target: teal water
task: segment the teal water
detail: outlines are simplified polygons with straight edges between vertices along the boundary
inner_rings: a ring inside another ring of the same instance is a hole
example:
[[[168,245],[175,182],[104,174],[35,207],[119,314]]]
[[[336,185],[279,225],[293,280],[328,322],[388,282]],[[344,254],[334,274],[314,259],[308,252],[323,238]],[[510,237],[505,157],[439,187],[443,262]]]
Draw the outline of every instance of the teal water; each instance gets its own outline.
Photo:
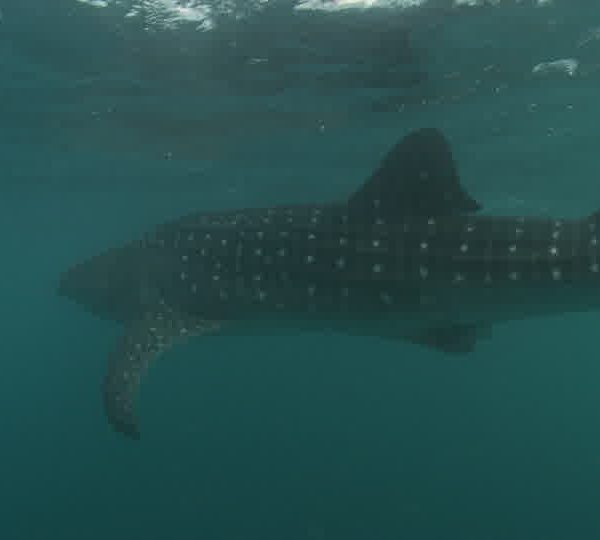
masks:
[[[133,237],[155,224],[191,211],[343,198],[360,184],[391,145],[413,128],[435,125],[450,137],[465,186],[491,213],[577,216],[600,208],[600,103],[600,6],[590,1],[502,2],[476,7],[450,8],[451,2],[434,2],[408,11],[298,14],[285,5],[236,4],[237,15],[222,15],[212,31],[174,17],[161,2],[107,2],[104,8],[66,0],[42,5],[4,1],[0,6],[0,80],[1,230],[0,535],[1,540],[141,539],[270,540],[559,540],[600,538],[600,365],[596,354],[600,314],[572,315],[500,326],[471,355],[456,359],[411,346],[361,337],[310,335],[199,339],[168,353],[151,370],[142,390],[142,440],[135,444],[112,433],[104,418],[99,387],[119,327],[93,318],[55,295],[57,277],[69,264]],[[535,64],[576,57],[577,72],[532,73]]]

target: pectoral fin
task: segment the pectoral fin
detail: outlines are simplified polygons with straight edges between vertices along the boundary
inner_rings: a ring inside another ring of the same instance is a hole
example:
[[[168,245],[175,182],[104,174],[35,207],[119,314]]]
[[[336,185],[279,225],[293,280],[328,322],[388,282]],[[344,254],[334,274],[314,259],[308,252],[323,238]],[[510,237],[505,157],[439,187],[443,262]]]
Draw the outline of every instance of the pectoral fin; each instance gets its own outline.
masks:
[[[108,370],[104,383],[103,392],[105,410],[109,421],[115,430],[133,439],[139,439],[140,435],[136,409],[136,405],[141,379],[151,362],[169,347],[191,336],[208,334],[217,332],[221,326],[218,322],[196,319],[180,315],[170,310],[165,309],[145,314],[143,318],[130,323],[109,359]]]

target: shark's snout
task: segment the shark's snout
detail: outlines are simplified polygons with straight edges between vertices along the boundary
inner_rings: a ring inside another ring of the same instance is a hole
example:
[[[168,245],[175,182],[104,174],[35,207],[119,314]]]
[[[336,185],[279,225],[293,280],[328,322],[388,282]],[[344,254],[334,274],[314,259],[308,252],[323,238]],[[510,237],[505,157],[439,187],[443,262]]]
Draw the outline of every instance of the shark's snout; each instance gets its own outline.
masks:
[[[72,300],[84,303],[88,299],[90,295],[100,293],[108,279],[104,269],[94,269],[94,265],[90,262],[86,262],[73,266],[60,275],[57,290],[59,296],[66,297]]]
[[[143,293],[146,289],[147,275],[151,268],[150,261],[146,258],[140,257],[140,250],[134,245],[111,249],[71,267],[60,276],[57,287],[57,292],[59,296],[67,298],[83,307],[88,311],[95,315],[105,319],[120,321],[130,320],[143,309],[142,305],[147,299]]]

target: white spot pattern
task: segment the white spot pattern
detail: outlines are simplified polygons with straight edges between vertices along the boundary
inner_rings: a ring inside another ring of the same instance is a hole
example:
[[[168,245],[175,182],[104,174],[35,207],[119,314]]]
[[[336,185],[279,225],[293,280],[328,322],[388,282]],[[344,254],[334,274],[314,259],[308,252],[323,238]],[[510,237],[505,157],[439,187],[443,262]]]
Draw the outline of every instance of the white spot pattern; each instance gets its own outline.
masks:
[[[515,266],[515,258],[506,256],[519,253],[524,257],[523,262],[531,260],[535,262],[536,257],[543,256],[545,248],[551,267],[546,266],[546,272],[550,272],[550,280],[559,281],[566,279],[565,270],[560,264],[558,257],[562,255],[564,257],[571,256],[570,245],[562,243],[563,231],[571,233],[571,225],[569,221],[568,230],[561,221],[546,222],[546,245],[540,244],[539,231],[535,229],[530,230],[527,224],[527,234],[531,234],[531,241],[534,245],[522,245],[519,237],[525,233],[524,220],[514,220],[506,233],[508,237],[500,237],[498,243],[493,245],[491,240],[480,246],[479,242],[483,240],[478,237],[476,244],[474,237],[466,235],[481,228],[482,234],[487,228],[486,221],[482,222],[485,227],[481,226],[479,221],[458,221],[458,228],[454,230],[455,238],[453,249],[458,249],[460,253],[472,252],[477,261],[481,260],[483,281],[490,284],[493,278],[498,279],[503,278],[514,282],[525,279],[525,275],[529,280],[529,273],[525,274],[520,266]],[[280,259],[291,255],[298,256],[294,249],[290,252],[287,243],[281,242],[279,246],[268,247],[254,241],[254,246],[245,244],[243,238],[243,230],[236,231],[237,239],[234,243],[231,237],[224,238],[221,233],[213,232],[195,231],[195,233],[182,232],[171,236],[171,244],[181,242],[185,239],[197,242],[201,245],[191,246],[196,248],[195,252],[212,258],[206,262],[209,274],[216,282],[225,277],[220,270],[221,264],[219,260],[225,261],[228,259],[213,259],[219,256],[218,250],[214,249],[215,245],[232,245],[231,252],[223,257],[237,255],[239,260],[235,261],[237,272],[244,272],[242,257],[243,250],[248,248],[257,256],[263,256],[259,261],[263,265],[269,262],[276,263],[275,257],[279,259],[278,263],[281,267],[275,269],[277,277],[283,281],[290,278],[283,270],[285,261]],[[416,259],[416,265],[411,268],[419,274],[412,274],[412,279],[427,279],[430,275],[428,252],[432,255],[437,255],[438,239],[434,238],[436,230],[426,229],[422,220],[413,220],[400,224],[396,234],[400,234],[404,225],[413,234],[424,233],[418,241],[416,247],[414,243],[411,248],[420,251],[420,260]],[[587,244],[587,261],[581,261],[584,267],[580,269],[589,273],[600,274],[600,259],[597,255],[598,238],[595,234],[598,226],[595,222],[588,222],[582,227],[588,227],[590,232],[584,240]],[[375,256],[375,249],[387,248],[388,242],[387,231],[374,228],[370,231],[357,231],[356,241],[359,246],[365,242],[367,246],[371,245]],[[379,274],[388,269],[398,271],[398,279],[408,278],[410,272],[404,275],[401,267],[402,263],[392,259],[393,253],[390,253],[390,259],[381,259],[376,262],[371,260],[370,267],[368,261],[366,268],[362,266],[362,272],[371,270],[372,274]],[[349,238],[350,234],[354,235],[354,230],[345,230],[339,227],[337,236],[327,238],[319,236],[319,230],[309,228],[309,230],[304,229],[304,239],[320,241],[339,242],[339,246],[348,246],[355,237]],[[349,249],[339,249],[336,255],[334,244],[333,249],[334,253],[328,256],[330,270],[344,270],[351,262]],[[249,241],[252,234],[257,238],[269,237],[270,232],[256,231],[256,226],[260,227],[262,216],[240,216],[241,225],[248,224],[252,226],[250,231],[245,231]],[[455,255],[455,259],[459,264],[449,268],[450,273],[448,278],[456,284],[472,279],[468,269],[460,266],[460,258]],[[317,257],[321,256],[315,244],[305,246],[304,254],[300,253],[300,257],[305,256],[305,264],[312,264],[317,262]],[[181,281],[188,281],[187,287],[194,294],[198,293],[202,284],[192,283],[193,273],[188,274],[189,267],[181,265],[186,271],[179,274]],[[501,249],[504,249],[504,259],[508,265],[497,275],[490,272],[496,269],[495,261],[502,258]],[[381,301],[386,304],[393,303],[393,296],[395,291],[392,289],[386,292],[374,293],[379,295]],[[308,222],[316,223],[319,212],[300,215],[304,226]],[[195,260],[193,252],[179,254],[181,263],[188,263]],[[292,236],[292,230],[273,231],[273,237],[288,238]],[[405,248],[405,243],[410,242],[413,237],[408,233],[398,244],[399,251],[403,252]],[[227,288],[224,292],[219,290],[215,283],[213,293],[222,298],[224,294],[231,293]],[[351,291],[346,287],[342,287],[338,284],[340,294],[345,297],[349,295]],[[219,220],[211,220],[206,223],[227,224],[231,221],[227,218]],[[435,218],[425,218],[428,226],[438,225]],[[310,297],[316,294],[315,284],[307,288]],[[256,277],[251,273],[244,278],[260,281],[261,276]],[[255,292],[261,300],[265,299],[267,293],[263,290],[261,294]],[[446,225],[446,220],[439,222],[439,227],[443,229]],[[204,248],[199,241],[203,238],[211,242],[204,242]],[[578,254],[574,252],[574,256],[584,257],[585,253]],[[513,228],[516,236],[509,238]],[[389,241],[391,247],[396,246],[395,241]],[[341,224],[338,218],[344,218],[338,215],[337,227]],[[157,238],[152,240],[159,243],[162,238]],[[273,307],[275,307],[275,301],[281,299],[273,298]],[[452,240],[444,237],[443,241],[447,242]],[[378,220],[377,223],[383,224],[383,220]],[[460,240],[461,230],[464,235]],[[539,275],[534,272],[533,278]],[[392,267],[388,268],[388,263],[392,264]],[[373,204],[378,207],[379,202]],[[377,276],[372,276],[372,281]],[[233,247],[235,243],[235,254]],[[277,221],[281,223],[281,218]],[[325,246],[330,249],[330,245]],[[442,250],[445,245],[441,245]],[[385,256],[389,256],[386,251]],[[340,276],[345,275],[340,272]],[[299,239],[302,244],[302,238]],[[270,215],[278,215],[274,213]]]

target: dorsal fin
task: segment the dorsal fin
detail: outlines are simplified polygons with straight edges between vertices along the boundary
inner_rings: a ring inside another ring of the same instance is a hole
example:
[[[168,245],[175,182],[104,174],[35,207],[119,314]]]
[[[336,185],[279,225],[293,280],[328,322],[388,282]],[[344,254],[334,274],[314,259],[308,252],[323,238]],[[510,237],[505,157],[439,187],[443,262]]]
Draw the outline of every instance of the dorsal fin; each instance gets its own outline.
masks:
[[[480,206],[461,186],[449,144],[444,136],[438,129],[427,128],[412,132],[398,143],[386,156],[379,167],[367,181],[350,199],[348,203],[350,215],[356,220],[371,222],[380,219],[393,222],[407,216],[421,217],[463,214],[479,210]]]

